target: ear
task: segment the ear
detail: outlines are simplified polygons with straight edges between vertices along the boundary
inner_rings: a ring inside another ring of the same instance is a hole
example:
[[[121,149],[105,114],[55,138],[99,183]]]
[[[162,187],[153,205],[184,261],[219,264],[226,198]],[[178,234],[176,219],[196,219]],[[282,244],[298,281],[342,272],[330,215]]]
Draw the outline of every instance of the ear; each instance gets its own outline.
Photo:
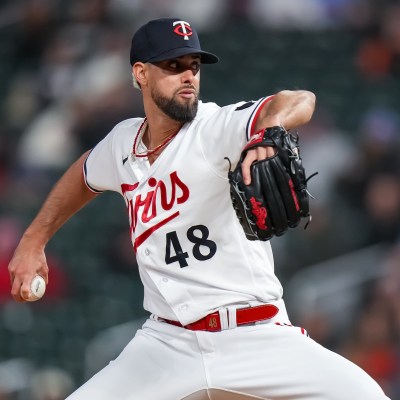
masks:
[[[136,81],[140,88],[144,85],[144,87],[147,83],[147,80],[146,67],[144,63],[138,62],[133,65],[132,71],[132,75],[135,82]]]

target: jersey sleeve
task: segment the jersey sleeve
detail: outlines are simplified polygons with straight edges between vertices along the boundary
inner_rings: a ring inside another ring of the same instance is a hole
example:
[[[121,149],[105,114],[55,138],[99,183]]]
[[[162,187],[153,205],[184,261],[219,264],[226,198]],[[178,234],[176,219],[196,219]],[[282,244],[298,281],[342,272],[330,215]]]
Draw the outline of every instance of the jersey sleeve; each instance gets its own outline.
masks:
[[[242,102],[226,106],[213,113],[209,118],[207,118],[201,131],[200,139],[204,154],[209,161],[214,165],[219,165],[226,162],[223,158],[228,157],[234,165],[239,159],[241,152],[250,138],[255,133],[255,128],[261,111],[264,105],[274,97],[268,96],[255,101]]]
[[[83,166],[83,172],[86,185],[92,191],[96,193],[101,193],[105,191],[114,191],[119,192],[120,185],[115,165],[114,143],[115,129],[114,129],[91,150]]]

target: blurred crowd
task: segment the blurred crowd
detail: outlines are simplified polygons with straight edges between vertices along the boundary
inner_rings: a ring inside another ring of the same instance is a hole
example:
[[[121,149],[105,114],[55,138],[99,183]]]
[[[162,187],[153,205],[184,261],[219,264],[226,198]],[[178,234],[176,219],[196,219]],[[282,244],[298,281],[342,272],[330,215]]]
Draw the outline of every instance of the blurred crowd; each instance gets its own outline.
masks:
[[[66,367],[62,359],[50,359],[39,365],[9,348],[30,340],[36,304],[15,310],[10,294],[7,265],[22,232],[61,173],[74,159],[97,143],[117,122],[130,117],[143,115],[140,93],[132,88],[128,55],[131,37],[136,28],[149,19],[166,16],[178,16],[188,20],[209,40],[208,48],[212,51],[213,41],[226,42],[228,49],[230,37],[222,35],[228,26],[251,27],[273,40],[273,32],[307,32],[317,39],[321,32],[346,32],[357,38],[348,62],[357,77],[357,84],[373,91],[378,85],[390,89],[361,111],[352,109],[352,98],[340,99],[347,104],[347,116],[352,122],[351,131],[327,104],[319,103],[314,119],[301,132],[302,153],[307,172],[320,172],[309,183],[310,192],[316,199],[311,202],[313,220],[307,230],[297,230],[273,242],[277,273],[284,283],[309,266],[378,244],[385,247],[385,256],[376,264],[377,278],[359,287],[363,302],[351,316],[352,326],[336,341],[327,315],[306,315],[301,322],[313,337],[359,364],[383,386],[392,400],[400,399],[400,162],[398,155],[400,148],[400,4],[393,0],[284,0],[276,1],[254,0],[69,0],[8,0],[0,6],[0,168],[0,400],[60,400],[84,379],[70,365]],[[85,266],[73,266],[74,258],[65,259],[61,242],[49,249],[50,282],[46,296],[49,300],[43,312],[75,300],[87,301],[83,278],[73,273],[85,267],[96,272],[97,255],[103,258],[104,273],[116,273],[120,282],[138,278],[126,224],[116,217],[108,219],[94,204],[90,218],[104,237],[101,247],[107,244],[106,250],[97,254],[83,254]],[[227,74],[223,87],[213,89],[229,99],[234,83]],[[63,240],[71,232],[79,232],[79,221],[64,232]],[[24,330],[14,316],[16,312],[28,324]],[[74,243],[90,242],[94,237],[77,237]],[[204,73],[203,80],[213,77],[210,68]],[[230,68],[234,70],[235,55],[226,54],[232,61]],[[128,306],[141,309],[141,301]],[[234,43],[239,49],[248,43]],[[303,87],[315,91],[318,99],[318,88]],[[85,342],[78,351],[88,349]],[[128,321],[127,312],[120,322]],[[239,92],[230,101],[238,101]],[[246,74],[240,74],[241,80],[246,80]]]

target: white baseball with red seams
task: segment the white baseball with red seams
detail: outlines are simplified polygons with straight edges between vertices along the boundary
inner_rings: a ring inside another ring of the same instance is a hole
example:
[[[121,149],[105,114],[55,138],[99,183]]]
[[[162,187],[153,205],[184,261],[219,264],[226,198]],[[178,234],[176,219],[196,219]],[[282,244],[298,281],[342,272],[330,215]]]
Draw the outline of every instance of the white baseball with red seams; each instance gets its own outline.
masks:
[[[130,221],[130,232],[144,288],[144,306],[152,315],[119,357],[70,396],[69,400],[97,399],[150,400],[207,399],[290,399],[337,400],[350,399],[377,400],[386,398],[377,384],[356,366],[338,355],[327,350],[308,337],[303,329],[291,326],[282,297],[282,287],[274,272],[274,264],[270,242],[247,241],[232,206],[229,191],[227,156],[234,167],[251,135],[261,108],[272,97],[267,97],[254,102],[242,102],[221,108],[213,103],[199,103],[198,114],[192,122],[186,123],[151,166],[147,158],[133,156],[147,151],[141,140],[146,122],[142,117],[121,122],[90,153],[84,166],[84,177],[89,188],[96,192],[110,190],[120,193],[125,199]],[[261,323],[236,327],[236,309],[270,303],[278,307],[279,311],[274,317]],[[219,314],[222,330],[218,332],[192,331],[161,321],[167,319],[188,325],[214,312]],[[135,137],[137,148],[133,150]]]

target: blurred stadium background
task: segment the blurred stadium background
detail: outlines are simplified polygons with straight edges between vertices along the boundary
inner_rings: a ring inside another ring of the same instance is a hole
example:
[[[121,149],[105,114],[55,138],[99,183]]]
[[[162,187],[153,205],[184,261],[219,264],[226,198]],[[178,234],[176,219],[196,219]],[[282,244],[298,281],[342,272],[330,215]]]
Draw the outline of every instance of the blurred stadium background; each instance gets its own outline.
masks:
[[[71,162],[105,136],[113,125],[123,119],[143,115],[140,94],[131,87],[129,57],[130,38],[136,28],[149,19],[164,16],[177,16],[190,21],[200,31],[203,48],[220,55],[221,63],[202,68],[202,99],[223,105],[238,101],[255,99],[282,89],[305,88],[316,93],[318,101],[316,114],[312,122],[300,130],[304,161],[308,174],[319,170],[319,175],[310,182],[310,191],[317,198],[312,203],[313,221],[307,230],[297,229],[272,242],[275,253],[277,274],[284,284],[287,304],[294,323],[305,327],[316,340],[361,365],[383,386],[392,400],[400,399],[400,73],[400,5],[398,1],[380,0],[87,0],[2,0],[0,8],[0,400],[60,400],[102,367],[122,349],[146,316],[142,308],[142,289],[129,239],[127,218],[122,199],[110,192],[99,197],[65,225],[48,246],[48,259],[51,270],[48,292],[43,301],[32,304],[17,304],[11,300],[7,265],[18,240],[52,186]]]

